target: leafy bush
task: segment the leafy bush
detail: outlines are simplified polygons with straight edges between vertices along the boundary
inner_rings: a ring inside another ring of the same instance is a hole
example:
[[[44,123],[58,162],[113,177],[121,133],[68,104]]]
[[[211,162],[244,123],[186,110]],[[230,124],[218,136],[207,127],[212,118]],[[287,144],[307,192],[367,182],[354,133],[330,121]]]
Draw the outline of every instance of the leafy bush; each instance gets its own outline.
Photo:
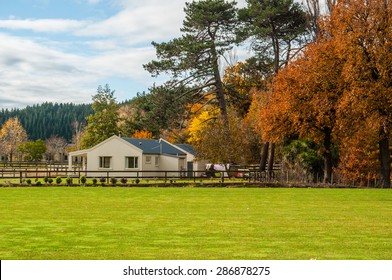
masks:
[[[92,182],[95,187],[98,181],[97,178],[93,178],[92,181]]]
[[[137,185],[138,184],[140,183],[140,179],[138,178],[137,177],[135,181]]]
[[[126,184],[127,183],[127,179],[125,178],[121,178],[121,180],[120,180],[122,184]]]
[[[68,186],[72,185],[73,181],[73,179],[69,177],[67,177],[66,180],[66,182]]]
[[[100,180],[101,184],[104,185],[106,181],[106,178],[105,177],[101,177]]]
[[[87,179],[85,176],[81,176],[80,179],[81,184],[85,185],[84,184],[86,183]]]
[[[110,179],[111,184],[115,185],[117,182],[117,178],[113,177]]]
[[[48,178],[48,181],[46,181],[50,184],[54,183],[53,182],[53,178]]]
[[[32,182],[31,179],[26,179],[26,183],[29,185],[31,185]]]
[[[56,179],[56,184],[58,184],[58,185],[62,183],[62,178],[59,176],[57,176]]]
[[[34,184],[37,186],[42,186],[42,183],[39,181],[38,181]]]
[[[46,183],[48,183],[49,179],[48,177],[44,177],[43,181]]]

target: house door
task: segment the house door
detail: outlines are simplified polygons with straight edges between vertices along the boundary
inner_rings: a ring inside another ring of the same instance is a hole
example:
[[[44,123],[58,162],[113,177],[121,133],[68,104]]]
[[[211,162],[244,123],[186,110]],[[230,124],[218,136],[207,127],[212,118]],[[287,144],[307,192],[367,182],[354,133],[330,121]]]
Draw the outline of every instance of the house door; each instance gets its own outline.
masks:
[[[188,161],[187,163],[187,167],[188,177],[193,177],[193,163],[192,161]]]

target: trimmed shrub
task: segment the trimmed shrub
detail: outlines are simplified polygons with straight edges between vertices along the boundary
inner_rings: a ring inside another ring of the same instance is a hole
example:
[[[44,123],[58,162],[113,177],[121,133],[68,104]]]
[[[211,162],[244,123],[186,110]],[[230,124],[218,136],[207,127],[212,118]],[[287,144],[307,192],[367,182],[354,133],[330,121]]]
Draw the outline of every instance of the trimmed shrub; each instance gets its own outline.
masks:
[[[93,186],[96,186],[98,181],[97,178],[93,178],[92,181]]]
[[[124,186],[127,182],[127,179],[125,178],[121,178],[121,180],[120,180],[123,185],[124,183]]]
[[[31,179],[26,179],[26,183],[29,185],[31,185],[32,182]]]
[[[137,185],[138,184],[140,183],[140,179],[138,178],[137,177],[135,181]]]
[[[54,183],[53,182],[53,178],[48,178],[48,181],[46,181],[50,184]]]
[[[56,179],[56,184],[58,184],[58,185],[62,183],[62,178],[59,176],[57,176]]]
[[[113,177],[110,179],[111,184],[115,185],[117,182],[117,178]]]
[[[68,186],[72,185],[73,181],[73,179],[69,177],[67,177],[66,180],[66,182]]]
[[[49,179],[48,177],[44,177],[43,181],[46,183],[48,183]]]
[[[106,178],[105,177],[101,177],[100,180],[101,184],[104,185],[106,181]]]
[[[81,184],[85,185],[84,184],[86,183],[87,179],[85,176],[81,176],[80,179]]]
[[[42,186],[42,183],[39,181],[38,181],[34,184],[37,186]]]

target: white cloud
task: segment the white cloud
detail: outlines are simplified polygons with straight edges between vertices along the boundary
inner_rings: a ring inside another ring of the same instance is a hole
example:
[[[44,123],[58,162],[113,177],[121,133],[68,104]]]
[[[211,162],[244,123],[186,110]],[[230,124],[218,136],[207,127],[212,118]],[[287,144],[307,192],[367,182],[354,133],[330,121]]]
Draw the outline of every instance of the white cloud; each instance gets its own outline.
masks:
[[[84,59],[75,55],[66,54],[61,52],[55,51],[26,39],[22,39],[0,34],[0,40],[2,43],[0,50],[0,68],[3,69],[0,73],[0,79],[3,83],[0,87],[0,95],[3,99],[6,95],[9,101],[15,104],[33,104],[40,103],[44,101],[63,102],[87,102],[87,91],[85,86],[87,81],[93,81],[95,73],[85,68],[80,67]]]
[[[30,30],[36,32],[51,32],[55,33],[62,32],[71,32],[75,30],[79,29],[86,25],[86,22],[82,21],[66,19],[22,19],[24,20],[16,19],[10,19],[6,20],[0,20],[0,28],[6,29],[17,30]]]
[[[0,98],[2,107],[17,107],[40,103],[45,101],[60,102],[89,103],[98,84],[111,83],[111,79],[122,79],[128,81],[130,88],[132,83],[145,86],[132,92],[125,88],[112,88],[124,96],[118,96],[119,100],[128,99],[135,95],[137,91],[145,90],[152,84],[152,80],[147,72],[143,70],[141,65],[154,58],[155,50],[151,48],[128,49],[109,51],[88,56],[67,53],[53,49],[32,40],[5,35],[0,33],[0,40],[2,44],[0,51]]]
[[[15,15],[6,20],[0,20],[0,107],[18,107],[50,101],[55,102],[69,102],[82,103],[91,102],[91,97],[99,84],[109,83],[116,92],[118,100],[130,99],[139,91],[147,90],[157,80],[150,77],[150,74],[143,69],[142,65],[155,58],[155,49],[151,46],[150,41],[167,41],[181,35],[179,30],[184,17],[184,0],[163,1],[153,0],[136,1],[132,0],[111,0],[111,4],[119,5],[123,8],[117,13],[103,20],[98,21],[91,18],[84,20],[60,19],[19,19]],[[17,30],[34,31],[26,36],[12,32]],[[93,5],[99,4],[100,0],[83,0]],[[118,88],[112,82],[120,84]]]
[[[74,33],[79,36],[92,37],[90,36],[101,37],[117,37],[131,44],[138,44],[142,42],[150,42],[153,40],[162,40],[167,38],[179,36],[179,30],[183,19],[182,8],[177,6],[172,3],[168,3],[160,2],[160,4],[154,5],[148,5],[127,7],[117,14],[103,21],[94,23],[87,25]]]

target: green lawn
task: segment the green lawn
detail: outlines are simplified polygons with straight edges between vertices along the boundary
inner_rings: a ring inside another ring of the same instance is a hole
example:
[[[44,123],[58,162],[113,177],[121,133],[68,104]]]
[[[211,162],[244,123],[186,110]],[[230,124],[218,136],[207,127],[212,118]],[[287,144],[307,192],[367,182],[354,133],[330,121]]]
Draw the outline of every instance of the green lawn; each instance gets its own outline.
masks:
[[[387,259],[392,260],[392,190],[372,189],[268,189],[246,188],[100,188],[84,187],[74,188],[58,187],[24,188],[0,188],[0,259],[209,259]]]

